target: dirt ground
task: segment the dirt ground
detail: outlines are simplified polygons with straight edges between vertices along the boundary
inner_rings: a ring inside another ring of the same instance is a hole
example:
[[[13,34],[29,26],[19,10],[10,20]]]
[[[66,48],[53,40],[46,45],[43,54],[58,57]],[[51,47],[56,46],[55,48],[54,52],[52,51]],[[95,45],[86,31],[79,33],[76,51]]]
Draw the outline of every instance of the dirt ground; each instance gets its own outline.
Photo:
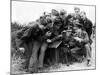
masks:
[[[92,45],[91,44],[92,50],[92,57],[91,61],[92,59],[91,66],[88,67],[86,64],[86,61],[84,61],[81,63],[75,63],[69,66],[67,66],[64,64],[60,64],[54,65],[39,72],[50,72],[61,71],[65,71],[78,70],[82,70],[95,69],[95,65],[96,67],[95,62],[96,64],[95,57],[95,53],[96,55],[95,51],[96,53],[95,44],[95,40],[94,38]],[[24,63],[21,63],[25,61],[25,60],[20,58],[20,57],[17,59],[12,58],[12,59],[11,63],[12,61],[11,69],[11,73],[14,74],[20,74],[20,73],[22,74],[25,73],[23,74],[28,73],[24,71],[26,70],[23,70],[23,65],[22,64]]]

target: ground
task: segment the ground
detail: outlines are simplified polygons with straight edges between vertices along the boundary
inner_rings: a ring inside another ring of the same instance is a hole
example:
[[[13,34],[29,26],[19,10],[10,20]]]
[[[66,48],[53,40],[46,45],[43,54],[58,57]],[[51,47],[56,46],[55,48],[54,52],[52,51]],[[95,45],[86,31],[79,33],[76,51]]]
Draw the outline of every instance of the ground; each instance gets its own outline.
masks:
[[[91,66],[87,67],[89,66],[86,66],[86,61],[84,61],[81,63],[75,63],[69,66],[67,66],[64,64],[60,64],[54,65],[39,72],[50,72],[61,71],[65,71],[78,70],[83,70],[87,69],[85,70],[91,69],[95,69],[95,65],[96,67],[95,62],[96,64],[95,57],[95,53],[96,55],[95,51],[96,53],[95,44],[95,40],[93,40],[93,42],[91,46],[92,48],[92,57],[91,61],[92,59]],[[14,58],[13,57],[11,63],[12,61],[11,69],[11,73],[13,74],[26,73],[28,72],[25,72],[24,68],[23,70],[23,63],[25,60],[20,57],[16,59]]]

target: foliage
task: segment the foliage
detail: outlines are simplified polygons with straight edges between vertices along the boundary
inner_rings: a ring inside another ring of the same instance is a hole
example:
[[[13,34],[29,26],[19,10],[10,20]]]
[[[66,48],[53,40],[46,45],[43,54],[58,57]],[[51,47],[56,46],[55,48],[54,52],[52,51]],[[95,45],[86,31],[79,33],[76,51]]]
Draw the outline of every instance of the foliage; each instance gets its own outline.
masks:
[[[19,24],[16,22],[12,23],[11,24],[11,32],[13,32],[17,30],[19,30],[23,28],[23,25]]]

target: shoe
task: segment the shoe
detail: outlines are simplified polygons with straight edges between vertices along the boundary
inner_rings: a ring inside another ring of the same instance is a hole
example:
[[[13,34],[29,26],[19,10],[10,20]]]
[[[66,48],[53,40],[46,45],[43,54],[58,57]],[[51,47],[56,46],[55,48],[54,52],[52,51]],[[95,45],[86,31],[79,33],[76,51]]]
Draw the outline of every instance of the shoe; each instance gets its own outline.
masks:
[[[32,68],[27,70],[29,71],[27,72],[32,73],[37,73],[38,72],[37,68]]]
[[[88,58],[87,63],[88,68],[90,65],[91,67],[91,62]]]
[[[67,63],[66,66],[70,66],[70,63]]]

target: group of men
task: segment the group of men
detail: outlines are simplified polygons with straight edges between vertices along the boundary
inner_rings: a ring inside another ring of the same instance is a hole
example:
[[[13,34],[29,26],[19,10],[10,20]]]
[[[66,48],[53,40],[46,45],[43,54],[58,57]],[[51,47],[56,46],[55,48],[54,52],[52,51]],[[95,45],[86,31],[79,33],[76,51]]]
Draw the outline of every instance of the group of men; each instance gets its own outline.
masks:
[[[67,57],[68,52],[75,54],[75,51],[79,50],[84,48],[85,52],[84,56],[85,56],[87,61],[87,65],[90,65],[91,59],[91,46],[92,42],[91,38],[92,30],[92,26],[93,26],[91,21],[87,18],[86,13],[84,11],[80,11],[80,8],[76,7],[75,6],[74,11],[76,12],[68,14],[66,13],[68,12],[63,9],[60,11],[58,11],[54,9],[51,10],[51,13],[44,12],[44,13],[40,18],[36,20],[36,22],[33,26],[26,30],[21,38],[21,40],[26,41],[30,41],[31,39],[31,43],[33,41],[31,54],[28,63],[29,61],[28,67],[28,71],[31,72],[35,72],[36,68],[43,68],[44,62],[45,52],[50,45],[55,44],[56,44],[56,49],[58,46],[62,47],[62,49],[65,53],[65,57],[67,61],[68,57],[68,55]],[[40,54],[39,52],[40,49]],[[58,43],[55,43],[56,42]]]

